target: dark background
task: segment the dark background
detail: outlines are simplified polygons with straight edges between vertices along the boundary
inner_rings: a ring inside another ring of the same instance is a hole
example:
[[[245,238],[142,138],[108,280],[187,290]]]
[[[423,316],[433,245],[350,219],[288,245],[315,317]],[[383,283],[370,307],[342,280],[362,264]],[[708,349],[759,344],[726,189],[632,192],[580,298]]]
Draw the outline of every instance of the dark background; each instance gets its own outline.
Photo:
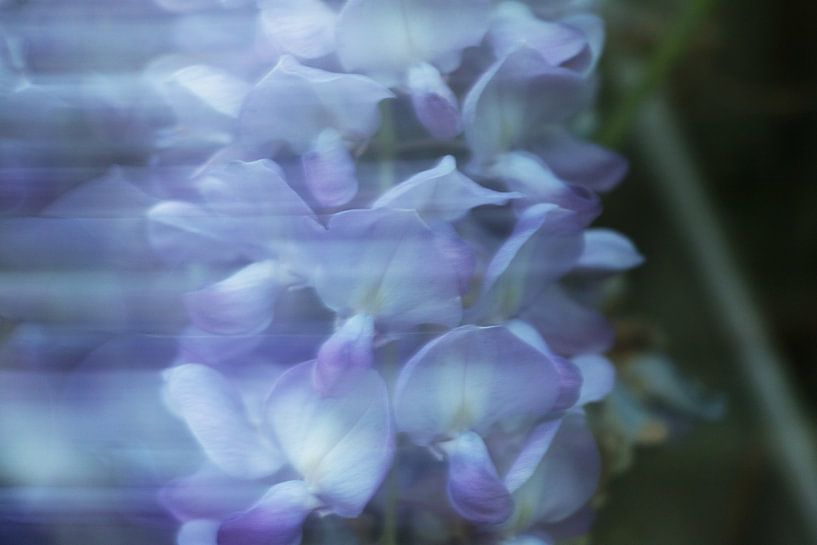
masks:
[[[729,243],[781,355],[797,396],[813,424],[817,401],[817,213],[817,3],[804,1],[724,0],[719,2],[633,0],[606,4],[610,24],[602,96],[601,133],[635,85],[615,85],[622,59],[648,62],[689,9],[709,4],[684,36],[682,48],[650,90],[668,99]],[[648,258],[647,265],[631,274],[625,316],[654,324],[666,340],[664,348],[684,373],[728,395],[728,414],[717,422],[700,422],[690,431],[661,446],[638,449],[634,466],[610,482],[592,543],[609,545],[740,544],[810,544],[794,499],[776,466],[760,422],[762,408],[743,375],[741,363],[728,342],[723,320],[707,294],[695,258],[680,233],[645,164],[634,118],[616,145],[631,159],[631,173],[622,187],[607,198],[607,209],[600,222],[630,234]]]

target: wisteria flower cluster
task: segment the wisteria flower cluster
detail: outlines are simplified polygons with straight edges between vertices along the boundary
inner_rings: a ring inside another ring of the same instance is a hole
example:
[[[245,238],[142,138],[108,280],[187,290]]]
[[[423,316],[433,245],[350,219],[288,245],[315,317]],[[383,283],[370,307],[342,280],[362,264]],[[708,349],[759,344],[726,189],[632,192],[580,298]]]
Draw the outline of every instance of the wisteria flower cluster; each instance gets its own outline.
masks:
[[[428,543],[469,542],[544,545],[585,533],[593,516],[589,505],[600,477],[600,458],[585,415],[585,405],[602,400],[614,385],[614,366],[602,355],[613,344],[613,329],[597,308],[607,279],[642,262],[629,239],[612,230],[589,227],[601,212],[600,195],[616,186],[627,170],[622,158],[572,134],[571,123],[591,105],[604,28],[591,1],[558,0],[530,3],[483,0],[156,0],[156,6],[121,3],[164,23],[162,36],[145,33],[145,65],[132,80],[54,88],[30,76],[58,58],[62,67],[81,62],[24,25],[4,39],[1,91],[21,111],[82,112],[82,136],[94,135],[93,150],[124,166],[97,175],[98,156],[76,166],[76,178],[38,186],[31,183],[31,160],[20,154],[19,179],[3,186],[0,256],[5,266],[29,271],[28,280],[0,293],[2,314],[17,323],[18,345],[36,327],[83,323],[91,343],[114,332],[162,334],[175,340],[175,354],[162,376],[164,402],[184,423],[203,451],[200,469],[165,485],[160,500],[180,521],[178,545],[296,545],[322,525],[334,524],[332,541]],[[82,280],[41,295],[55,266],[62,278],[81,269]],[[53,146],[24,149],[59,156],[66,134]],[[45,143],[35,119],[24,132]]]

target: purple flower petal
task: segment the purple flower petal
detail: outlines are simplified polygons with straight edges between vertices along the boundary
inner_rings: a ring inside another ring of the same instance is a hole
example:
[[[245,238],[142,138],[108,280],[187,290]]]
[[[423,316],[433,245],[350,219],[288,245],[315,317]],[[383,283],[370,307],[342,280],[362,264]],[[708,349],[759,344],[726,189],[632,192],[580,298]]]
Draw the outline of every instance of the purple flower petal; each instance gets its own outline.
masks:
[[[448,461],[448,470],[447,493],[452,506],[464,519],[481,524],[500,524],[509,517],[513,509],[513,502],[510,493],[499,477],[485,445],[480,436],[472,432],[465,432],[454,439],[439,445],[446,453]]]
[[[251,508],[224,521],[219,528],[217,541],[218,545],[294,545],[300,542],[303,522],[306,516],[321,505],[320,500],[313,495],[308,484],[302,481],[285,481],[274,486]]]
[[[334,51],[336,14],[321,0],[268,0],[262,6],[260,17],[261,28],[265,35],[279,50],[301,58],[313,59],[325,56]]]
[[[502,542],[502,545],[555,545],[555,541],[548,536],[525,534],[508,539]]]
[[[447,333],[430,342],[411,358],[401,372],[395,391],[395,419],[398,429],[407,433],[416,444],[425,445],[458,434],[466,430],[487,431],[493,424],[518,417],[535,418],[546,414],[551,410],[559,395],[558,375],[554,365],[544,354],[520,339],[504,327],[488,327],[464,326]]]
[[[522,449],[505,475],[504,484],[510,492],[514,492],[519,488],[531,477],[549,448],[562,422],[561,418],[555,418],[544,422],[536,426],[528,436]]]
[[[302,162],[306,185],[312,195],[319,204],[325,207],[337,207],[347,203],[356,195],[358,188],[354,160],[338,132],[333,129],[327,129],[320,133],[310,149],[302,155]]]
[[[602,356],[594,354],[588,354],[575,357],[572,361],[578,368],[582,376],[582,386],[577,405],[582,405],[602,400],[610,393],[615,385],[616,379],[616,370],[612,363],[606,358]]]
[[[166,262],[172,264],[181,264],[189,262],[229,262],[238,258],[242,253],[242,245],[230,240],[229,233],[234,230],[235,219],[220,217],[201,207],[190,203],[179,201],[164,201],[151,208],[147,213],[148,237],[155,252]]]
[[[423,63],[433,64],[443,72],[453,71],[459,65],[461,50],[478,44],[486,32],[490,15],[490,3],[483,0],[349,0],[339,15],[337,31],[337,51],[342,64],[346,70],[364,72],[392,86],[399,83],[404,72],[416,65]],[[451,20],[457,21],[456,25],[448,24]]]
[[[537,16],[550,20],[562,18],[577,12],[583,12],[595,8],[598,4],[597,0],[551,0],[545,4],[537,5],[534,7]]]
[[[251,87],[247,82],[223,70],[211,66],[182,64],[182,60],[170,57],[162,59],[148,67],[146,76],[166,99],[175,114],[177,124],[189,139],[191,134],[212,133],[213,138],[228,142],[240,110],[241,105]]]
[[[358,516],[382,481],[391,462],[393,451],[393,433],[385,383],[372,369],[342,375],[328,394],[321,392],[314,384],[314,362],[307,362],[291,369],[280,377],[270,394],[267,404],[267,417],[269,425],[289,462],[333,512],[345,517]]]
[[[216,166],[204,171],[195,181],[195,188],[199,198],[214,215],[213,219],[199,218],[190,218],[186,221],[176,220],[178,228],[209,235],[230,245],[237,251],[254,260],[263,259],[273,253],[293,269],[299,268],[300,247],[317,232],[323,230],[317,220],[313,211],[287,183],[279,166],[268,159],[250,162],[234,161]]]
[[[371,316],[361,315],[355,315],[349,319],[320,347],[315,368],[315,377],[316,385],[321,392],[329,392],[342,376],[348,372],[371,368],[373,361],[373,348],[374,324]]]
[[[281,454],[253,428],[248,419],[239,395],[220,373],[205,366],[194,364],[186,364],[166,371],[166,398],[171,409],[184,420],[210,460],[226,474],[243,479],[258,478],[273,474],[282,465]]]
[[[583,380],[582,374],[576,365],[568,359],[550,352],[549,355],[555,366],[559,377],[560,393],[554,406],[554,410],[565,410],[575,405],[579,398]]]
[[[281,169],[275,162],[268,160],[259,160],[251,162],[234,161],[205,170],[195,184],[208,208],[222,215],[256,219],[269,216],[268,221],[285,221],[300,217],[314,218],[314,212],[286,182]]]
[[[274,304],[281,286],[278,277],[278,267],[276,262],[270,260],[251,264],[245,267],[224,280],[188,294],[185,298],[185,304],[193,324],[208,332],[227,335],[246,334],[263,330],[272,321]]]
[[[170,29],[174,48],[185,57],[189,59],[206,59],[209,63],[226,68],[232,73],[242,76],[252,76],[278,58],[269,54],[273,51],[259,51],[254,48],[259,43],[258,12],[249,6],[248,9],[212,9],[175,18]],[[224,8],[232,8],[247,4],[257,4],[252,0],[219,0]]]
[[[518,337],[539,350],[553,363],[557,372],[559,385],[559,395],[553,407],[554,411],[560,411],[572,407],[578,400],[582,383],[582,375],[578,367],[568,359],[553,352],[536,329],[526,322],[519,320],[513,320],[506,323],[506,327]]]
[[[567,25],[538,19],[527,6],[514,2],[505,2],[498,7],[496,16],[489,33],[491,43],[498,58],[502,58],[522,46],[534,47],[552,66],[568,65],[572,69],[583,56],[582,68],[587,65],[590,58],[589,46],[585,35],[579,30]]]
[[[279,146],[286,145],[297,154],[308,151],[320,134],[328,128],[333,128],[346,140],[353,142],[362,142],[375,133],[380,124],[379,102],[393,96],[386,88],[363,76],[334,73],[301,65],[293,57],[283,56],[279,62],[255,87],[249,94],[242,108],[239,123],[243,142],[252,148],[275,151]]]
[[[229,476],[211,466],[207,465],[194,474],[171,482],[162,489],[159,497],[162,505],[174,514],[179,520],[212,519],[219,520],[253,503],[263,496],[267,488],[262,482],[237,479]]]
[[[541,462],[531,477],[513,493],[517,508],[513,521],[513,527],[522,530],[530,527],[535,524],[557,522],[573,514],[589,501],[597,487],[601,469],[599,453],[592,435],[587,427],[585,415],[579,413],[569,413],[564,417],[560,428]]]
[[[162,255],[184,254],[201,255],[201,259],[212,261],[229,261],[239,255],[252,255],[259,252],[259,247],[280,246],[290,233],[302,224],[316,221],[312,210],[284,181],[279,167],[270,160],[249,162],[233,161],[205,169],[190,182],[193,202],[165,201],[153,207],[148,213],[150,238]],[[170,261],[183,262],[182,257]]]
[[[458,234],[450,224],[441,222],[434,225],[435,239],[437,248],[448,262],[457,275],[460,295],[463,296],[468,293],[477,264],[477,259],[473,250]]]
[[[192,12],[216,8],[228,3],[223,0],[154,0],[157,5],[169,11],[178,12]]]
[[[535,301],[524,310],[520,317],[534,325],[552,349],[559,354],[570,356],[579,354],[604,352],[612,346],[615,335],[611,324],[599,311],[576,300],[562,287],[554,284],[542,291]]]
[[[183,524],[180,528],[176,538],[176,545],[217,545],[217,535],[219,523],[212,520],[203,519],[199,520],[194,520]]]
[[[496,309],[501,316],[507,318],[515,315],[524,303],[528,303],[551,282],[556,280],[572,269],[582,250],[583,243],[582,232],[583,220],[574,213],[552,204],[539,204],[526,209],[519,219],[513,233],[499,249],[487,267],[483,288],[483,304]]]
[[[460,321],[462,312],[458,286],[459,278],[437,246],[434,234],[414,211],[376,209],[371,210],[351,210],[334,215],[328,222],[328,233],[316,250],[318,265],[314,280],[315,287],[320,297],[327,306],[342,315],[369,314],[379,322],[399,329],[425,323],[453,326]]]
[[[586,75],[591,73],[595,70],[602,53],[606,34],[603,20],[598,16],[594,14],[586,12],[577,12],[569,15],[561,19],[560,23],[578,30],[585,36],[588,48],[588,54],[582,55],[568,63],[571,68],[579,70]]]
[[[420,64],[411,68],[407,75],[407,83],[414,111],[417,118],[433,137],[440,139],[452,139],[461,131],[461,122],[457,98],[445,82],[437,69],[427,64]]]
[[[501,155],[490,169],[490,173],[506,183],[509,188],[526,196],[528,201],[536,203],[550,203],[558,205],[562,208],[574,211],[588,224],[601,213],[601,204],[597,195],[584,187],[568,184],[558,178],[542,161],[532,154],[521,152],[512,152]]]
[[[387,191],[373,204],[373,208],[386,207],[394,209],[413,209],[429,222],[442,221],[451,222],[461,219],[474,207],[485,205],[501,205],[522,195],[515,193],[503,193],[484,188],[457,170],[456,160],[451,156],[445,156],[432,168],[418,173]]]
[[[238,359],[245,359],[264,339],[259,335],[223,335],[207,332],[191,326],[178,335],[178,344],[179,360],[188,362],[192,361],[212,366],[216,366],[234,361]]]
[[[463,119],[465,135],[477,166],[488,164],[494,157],[517,146],[533,127],[564,121],[579,110],[586,100],[586,88],[583,79],[570,70],[553,66],[537,51],[528,47],[518,49],[499,60],[483,74],[468,93],[463,104]]]
[[[545,146],[537,149],[537,153],[554,172],[562,179],[598,192],[605,192],[611,190],[624,178],[628,170],[628,163],[623,157],[596,144],[580,140],[561,129],[552,131]]]
[[[644,259],[629,239],[618,232],[608,229],[588,229],[584,235],[584,250],[576,264],[576,270],[583,273],[604,274],[612,274],[625,271],[643,264]]]

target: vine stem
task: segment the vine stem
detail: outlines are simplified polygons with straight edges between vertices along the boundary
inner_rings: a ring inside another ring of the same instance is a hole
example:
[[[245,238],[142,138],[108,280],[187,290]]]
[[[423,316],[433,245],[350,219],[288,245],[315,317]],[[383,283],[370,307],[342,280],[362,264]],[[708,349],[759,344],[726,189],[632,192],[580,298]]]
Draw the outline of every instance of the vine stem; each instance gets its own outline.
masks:
[[[396,458],[387,478],[386,487],[386,507],[384,516],[383,529],[380,541],[380,545],[397,545],[397,507],[399,496],[397,465]]]
[[[397,149],[397,142],[392,102],[386,100],[381,107],[382,123],[377,139],[379,158],[379,187],[381,192],[385,192],[395,185],[396,179],[395,166],[394,162]],[[397,508],[399,497],[397,457],[395,453],[395,457],[385,483],[385,509],[382,533],[379,543],[383,545],[397,545]],[[393,349],[387,346],[384,350],[384,368],[389,382],[393,384],[397,371],[397,355]]]
[[[684,8],[674,25],[669,30],[648,61],[639,79],[621,99],[598,135],[597,141],[602,145],[613,148],[620,146],[634,124],[641,105],[663,84],[678,61],[686,53],[691,39],[705,18],[716,5],[718,0],[681,0]]]
[[[685,241],[709,296],[709,301],[734,351],[736,364],[746,380],[760,415],[769,449],[799,508],[804,527],[810,534],[813,543],[817,543],[817,448],[812,421],[803,407],[788,371],[790,366],[776,344],[739,259],[726,235],[719,215],[706,190],[706,179],[695,161],[668,100],[660,94],[648,101],[637,116],[635,145],[653,174],[650,178],[664,202],[666,211]]]
[[[377,137],[377,150],[379,154],[379,187],[381,192],[385,192],[395,184],[395,170],[394,159],[396,154],[397,144],[396,134],[394,120],[393,108],[390,101],[383,101],[381,109],[381,128]]]

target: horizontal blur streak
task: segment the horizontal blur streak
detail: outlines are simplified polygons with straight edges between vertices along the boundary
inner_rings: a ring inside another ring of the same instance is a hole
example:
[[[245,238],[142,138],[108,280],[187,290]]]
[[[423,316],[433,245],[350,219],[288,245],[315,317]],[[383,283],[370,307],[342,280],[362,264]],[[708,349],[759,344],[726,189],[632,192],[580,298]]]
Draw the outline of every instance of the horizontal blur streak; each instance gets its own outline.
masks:
[[[150,368],[163,362],[150,362],[152,355],[146,352],[142,370],[117,369],[120,363],[113,358],[95,362],[86,359],[86,365],[109,366],[93,370],[78,368],[70,374],[60,371],[0,371],[0,467],[1,483],[19,491],[32,486],[31,495],[24,496],[34,503],[30,506],[37,510],[39,498],[45,502],[41,507],[53,506],[53,496],[36,494],[39,488],[120,488],[127,502],[133,481],[143,486],[160,483],[169,476],[194,469],[190,465],[196,458],[197,448],[189,441],[187,433],[165,408],[160,393],[161,376]],[[139,357],[129,353],[133,365],[139,365]],[[8,498],[9,489],[3,489],[3,498]]]
[[[192,14],[175,14],[162,10],[151,0],[77,0],[61,2],[35,0],[22,3],[8,2],[5,7],[0,4],[0,19],[4,24],[4,33],[14,64],[23,65],[34,74],[64,75],[121,71],[128,68],[139,69],[159,55],[180,51],[199,55],[203,53],[216,59],[227,51],[250,44],[257,16],[255,10],[207,10]]]
[[[125,329],[135,332],[158,332],[178,329],[186,323],[186,314],[178,296],[192,287],[189,276],[185,274],[146,272],[73,271],[15,272],[2,271],[0,275],[0,308],[4,317],[20,320],[60,324],[69,323],[74,327],[100,327],[112,331]]]
[[[74,365],[53,371],[0,371],[0,543],[11,545],[62,543],[93,545],[166,543],[174,524],[157,499],[157,489],[171,477],[193,471],[199,455],[188,434],[166,410],[160,398],[158,373],[150,370],[166,364],[153,349],[151,339],[141,338],[137,346],[145,348],[142,353],[122,345],[120,358],[117,350],[105,350],[106,345]],[[3,366],[15,365],[19,361],[0,353]],[[140,371],[121,368],[127,365],[141,367]]]
[[[595,448],[582,418],[546,439],[566,446],[549,471],[541,438],[526,446],[536,419],[557,418],[580,397],[579,370],[545,345],[560,334],[581,351],[606,341],[606,323],[573,301],[573,290],[595,300],[588,272],[554,295],[542,291],[577,270],[585,243],[583,231],[599,211],[593,190],[615,186],[619,173],[594,181],[610,158],[570,139],[566,145],[584,166],[550,171],[534,160],[521,162],[550,185],[543,192],[483,170],[503,154],[531,144],[540,127],[550,132],[585,103],[584,67],[569,55],[558,59],[523,39],[506,56],[488,36],[494,0],[0,0],[0,251],[0,527],[9,520],[13,537],[0,537],[0,545],[167,545],[172,539],[168,518],[206,518],[208,528],[232,512],[217,540],[224,544],[298,544],[303,520],[313,512],[354,519],[374,500],[357,530],[397,524],[396,496],[381,505],[377,492],[392,464],[398,420],[391,415],[393,380],[413,381],[400,406],[430,439],[416,443],[449,457],[449,498],[455,511],[472,522],[498,523],[509,517],[514,503],[497,470],[514,466],[518,483],[555,492],[559,517],[536,507],[538,524],[554,523],[586,503],[597,481]],[[411,361],[476,361],[467,373],[409,374],[397,366],[434,336],[466,323],[449,333],[439,357]],[[562,321],[546,339],[498,326],[534,306],[547,306]],[[400,463],[395,483],[422,471],[421,485],[443,477],[424,453]],[[184,525],[177,544],[204,545],[217,539]],[[575,32],[570,46],[591,56],[592,40]],[[138,537],[147,527],[167,529],[161,539]],[[604,277],[608,272],[590,254],[588,271]],[[517,448],[540,453],[516,465]],[[427,135],[451,140],[464,131],[466,139],[444,145]],[[568,477],[543,486],[551,471]],[[522,526],[487,539],[506,540]],[[575,0],[557,0],[568,15]],[[488,453],[494,441],[509,448]],[[452,510],[437,513],[446,524]]]
[[[111,516],[126,513],[133,515],[162,515],[163,509],[157,502],[155,488],[121,487],[55,486],[0,487],[0,522],[10,520],[33,523],[39,522],[52,523],[56,521],[89,524],[110,523]]]
[[[169,47],[169,30],[172,20],[150,1],[132,0],[119,0],[115,2],[92,0],[78,0],[71,2],[44,2],[8,3],[0,12],[9,41],[18,58],[37,71],[59,71],[111,70],[144,62]]]

